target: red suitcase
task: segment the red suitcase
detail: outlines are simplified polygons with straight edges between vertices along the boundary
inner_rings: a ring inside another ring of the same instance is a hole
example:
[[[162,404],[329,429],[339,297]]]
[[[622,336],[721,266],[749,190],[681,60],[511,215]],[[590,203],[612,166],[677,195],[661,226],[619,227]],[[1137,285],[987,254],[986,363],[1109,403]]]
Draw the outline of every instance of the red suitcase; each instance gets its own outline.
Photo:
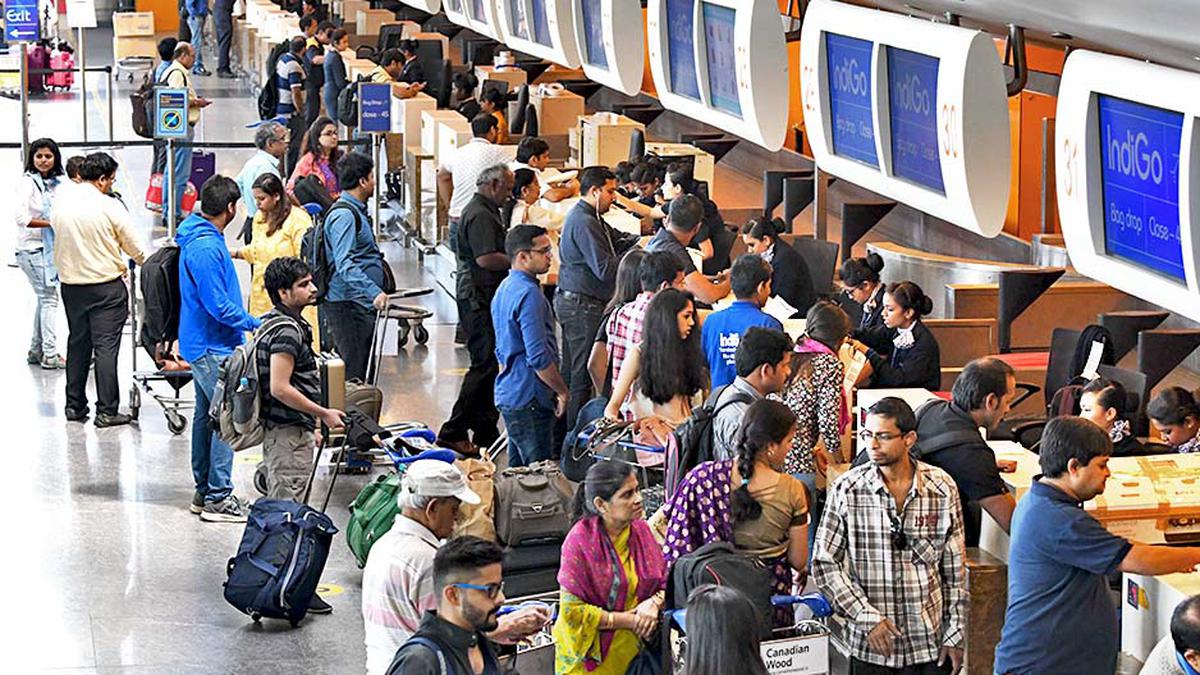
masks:
[[[75,60],[72,52],[56,50],[50,56],[50,68],[57,71],[46,76],[46,88],[68,90],[74,85],[74,76]]]

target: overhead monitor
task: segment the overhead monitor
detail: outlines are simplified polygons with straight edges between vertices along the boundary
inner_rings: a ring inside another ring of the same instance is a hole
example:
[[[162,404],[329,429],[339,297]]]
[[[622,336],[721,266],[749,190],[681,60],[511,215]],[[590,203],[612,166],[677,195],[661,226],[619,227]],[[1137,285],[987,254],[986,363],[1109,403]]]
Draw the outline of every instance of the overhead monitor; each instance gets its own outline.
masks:
[[[1084,50],[1074,50],[1065,63],[1057,102],[1054,153],[1058,215],[1071,263],[1078,272],[1174,312],[1200,322],[1199,254],[1196,235],[1200,230],[1200,98],[1200,74]]]
[[[582,67],[586,76],[591,80],[634,97],[641,91],[645,68],[645,20],[640,0],[571,0],[575,35]]]
[[[485,0],[494,4],[498,9],[500,40],[513,50],[539,58],[545,59],[570,68],[577,68],[580,64],[579,46],[576,39],[573,0]]]
[[[665,108],[752,141],[770,150],[779,150],[785,140],[788,121],[788,54],[778,4],[773,0],[648,0],[646,11],[648,54],[657,95]]]
[[[714,107],[740,117],[741,113],[736,65],[734,35],[735,9],[707,2],[701,2],[704,27],[706,62],[710,101]]]
[[[818,166],[824,171],[984,237],[995,237],[1002,231],[1008,210],[1011,175],[1010,119],[1005,74],[993,38],[984,32],[829,0],[810,0],[805,13],[800,43],[800,90],[807,136]]]
[[[873,89],[872,80],[873,42],[834,33],[825,33],[825,42],[828,82],[832,149],[835,154],[878,168],[873,115]]]
[[[665,0],[667,16],[667,52],[669,61],[669,89],[675,94],[699,100],[700,94],[696,73],[694,16],[695,0]]]
[[[496,27],[499,23],[498,4],[495,0],[444,0],[442,9],[450,21],[482,35],[494,39],[499,39],[500,34]]]
[[[1099,130],[1101,147],[1101,190],[1104,218],[1106,252],[1133,262],[1181,281],[1185,279],[1180,233],[1179,175],[1183,120],[1181,113],[1105,95],[1098,95]]]
[[[400,0],[405,5],[417,9],[430,14],[435,14],[441,11],[443,0]],[[447,4],[457,3],[461,0],[446,0]]]
[[[937,123],[937,88],[939,60],[925,54],[890,46],[886,47],[887,59],[888,101],[892,171],[894,175],[944,194]]]

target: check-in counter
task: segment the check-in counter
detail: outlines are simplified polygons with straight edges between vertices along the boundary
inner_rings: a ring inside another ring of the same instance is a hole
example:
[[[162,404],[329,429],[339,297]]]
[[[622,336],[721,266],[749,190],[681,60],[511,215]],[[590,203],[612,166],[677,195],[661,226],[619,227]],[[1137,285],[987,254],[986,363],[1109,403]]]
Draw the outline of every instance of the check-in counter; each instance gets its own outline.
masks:
[[[423,152],[440,158],[439,149],[439,139],[443,131],[452,131],[457,134],[465,133],[470,136],[470,126],[468,121],[455,110],[427,110],[421,112],[421,126],[420,145]]]
[[[669,162],[675,158],[690,157],[694,158],[694,167],[693,178],[708,185],[710,194],[714,193],[715,164],[713,155],[688,143],[650,142],[646,142],[646,153],[658,156]]]
[[[552,156],[561,157],[567,154],[565,139],[578,123],[579,118],[585,114],[585,103],[582,96],[566,90],[543,91],[540,87],[530,87],[530,101],[533,105],[538,121],[538,137],[557,139],[557,143],[551,142]]]
[[[1151,650],[1163,637],[1170,635],[1170,620],[1175,607],[1185,599],[1200,593],[1200,572],[1166,574],[1158,577],[1124,573],[1120,599],[1121,623],[1121,651],[1145,663]]]
[[[628,159],[630,142],[634,130],[646,131],[644,125],[627,117],[609,112],[599,112],[591,115],[578,118],[577,127],[572,131],[570,145],[575,165],[583,167],[598,165],[615,166],[620,162]]]
[[[499,81],[505,83],[507,92],[514,92],[527,82],[527,72],[519,67],[500,67],[489,65],[481,65],[476,67],[475,72],[479,85],[477,96],[481,95],[484,88],[484,83],[488,81]]]

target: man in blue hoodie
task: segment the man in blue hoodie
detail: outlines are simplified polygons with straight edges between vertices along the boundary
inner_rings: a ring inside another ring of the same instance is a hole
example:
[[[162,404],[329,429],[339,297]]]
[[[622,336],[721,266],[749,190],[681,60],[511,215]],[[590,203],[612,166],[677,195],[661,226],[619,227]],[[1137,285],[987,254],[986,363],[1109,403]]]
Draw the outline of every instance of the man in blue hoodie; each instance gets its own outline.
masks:
[[[222,363],[243,340],[245,332],[255,330],[261,323],[245,310],[237,276],[224,237],[224,230],[235,218],[240,192],[234,179],[218,175],[205,182],[200,193],[201,213],[188,216],[180,226],[175,238],[181,250],[179,266],[181,305],[179,340],[180,355],[191,364],[195,392],[195,411],[192,430],[192,466],[196,489],[191,505],[192,511],[208,522],[245,522],[247,506],[232,493],[232,449],[215,435],[209,420],[209,407]]]

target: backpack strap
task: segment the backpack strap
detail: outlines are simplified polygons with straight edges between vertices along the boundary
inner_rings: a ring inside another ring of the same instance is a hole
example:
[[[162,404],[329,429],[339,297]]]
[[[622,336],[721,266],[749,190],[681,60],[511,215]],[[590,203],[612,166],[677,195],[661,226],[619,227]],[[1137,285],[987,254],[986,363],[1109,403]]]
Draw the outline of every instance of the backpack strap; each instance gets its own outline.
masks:
[[[729,400],[724,402],[714,408],[713,413],[714,418],[724,409],[729,406],[736,403],[741,403],[752,404],[755,400],[751,395],[741,391],[736,391]],[[723,395],[725,387],[721,391],[718,395],[717,400]]]
[[[426,648],[435,654],[438,660],[440,673],[442,675],[449,675],[448,663],[442,650],[439,645],[431,639],[418,635],[414,635],[398,650],[397,656],[406,649],[414,645],[418,645]]]
[[[933,436],[927,439],[918,439],[915,449],[918,457],[923,457],[934,452],[957,445],[982,442],[978,433],[975,429],[962,429],[947,431]],[[931,412],[938,403],[946,403],[939,399],[932,399],[918,407],[915,415],[919,426],[923,418]]]

